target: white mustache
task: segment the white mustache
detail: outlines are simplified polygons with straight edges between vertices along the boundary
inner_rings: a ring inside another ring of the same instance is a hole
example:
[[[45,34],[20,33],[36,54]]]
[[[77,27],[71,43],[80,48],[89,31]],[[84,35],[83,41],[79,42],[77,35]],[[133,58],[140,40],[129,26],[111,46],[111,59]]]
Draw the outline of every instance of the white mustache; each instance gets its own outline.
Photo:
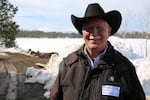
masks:
[[[101,39],[101,36],[90,36],[89,39],[92,40],[97,40]]]

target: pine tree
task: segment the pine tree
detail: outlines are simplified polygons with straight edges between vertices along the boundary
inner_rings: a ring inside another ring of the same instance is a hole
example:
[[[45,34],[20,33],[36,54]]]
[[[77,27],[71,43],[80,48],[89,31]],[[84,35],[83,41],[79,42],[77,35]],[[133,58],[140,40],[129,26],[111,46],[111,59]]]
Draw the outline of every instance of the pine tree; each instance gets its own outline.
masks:
[[[15,47],[16,45],[15,41],[18,30],[18,26],[19,27],[16,23],[17,22],[12,21],[14,20],[12,19],[18,10],[18,8],[13,6],[14,5],[10,4],[8,0],[0,0],[0,44],[1,46],[10,47]]]

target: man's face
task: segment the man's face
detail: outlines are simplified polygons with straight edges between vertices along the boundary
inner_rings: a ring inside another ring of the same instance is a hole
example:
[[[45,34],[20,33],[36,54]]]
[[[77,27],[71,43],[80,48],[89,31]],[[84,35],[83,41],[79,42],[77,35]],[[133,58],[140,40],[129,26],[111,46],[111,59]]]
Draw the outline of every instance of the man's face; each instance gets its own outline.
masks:
[[[85,42],[85,47],[86,45],[87,50],[99,50],[100,52],[105,48],[107,41],[108,38],[111,32],[111,28],[105,20],[99,19],[92,19],[87,22],[83,24],[82,28],[82,32],[83,38]]]

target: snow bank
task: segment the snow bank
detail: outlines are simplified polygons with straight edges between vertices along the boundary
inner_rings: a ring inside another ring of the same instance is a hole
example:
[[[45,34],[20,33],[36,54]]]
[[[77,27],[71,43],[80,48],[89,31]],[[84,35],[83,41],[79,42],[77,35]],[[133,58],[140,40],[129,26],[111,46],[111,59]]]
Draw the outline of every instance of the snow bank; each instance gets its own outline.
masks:
[[[50,90],[52,86],[53,85],[55,80],[58,73],[59,64],[63,59],[65,57],[72,52],[80,48],[80,45],[74,44],[72,45],[70,45],[66,46],[66,47],[61,55],[55,54],[53,54],[46,65],[48,66],[47,70],[41,69],[36,69],[32,67],[30,69],[30,66],[27,70],[26,75],[28,76],[25,81],[27,83],[31,83],[38,82],[44,84],[45,84],[44,89],[46,89],[46,91],[44,95],[47,98],[49,98]]]
[[[131,44],[128,44],[126,40],[118,37],[111,36],[109,39],[109,40],[116,50],[120,51],[122,54],[128,58],[132,58],[133,54],[132,49],[130,45]]]
[[[136,71],[140,81],[146,94],[150,96],[150,57],[145,57],[147,58],[144,58],[136,61],[139,63],[135,64],[136,66]]]

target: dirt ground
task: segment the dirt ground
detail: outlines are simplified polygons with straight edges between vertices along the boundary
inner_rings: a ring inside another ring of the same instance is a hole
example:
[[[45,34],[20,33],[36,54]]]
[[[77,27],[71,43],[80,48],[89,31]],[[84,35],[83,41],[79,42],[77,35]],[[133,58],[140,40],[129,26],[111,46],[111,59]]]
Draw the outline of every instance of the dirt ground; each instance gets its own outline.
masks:
[[[0,100],[48,100],[43,96],[45,91],[43,88],[45,86],[42,84],[37,83],[31,84],[24,83],[25,77],[26,79],[25,73],[27,68],[32,66],[38,68],[40,68],[34,64],[37,63],[41,63],[45,64],[47,63],[49,59],[47,58],[40,58],[22,54],[18,53],[4,52],[0,52]]]
[[[39,68],[34,64],[37,63],[41,63],[45,64],[47,63],[49,59],[47,58],[40,58],[27,55],[19,53],[4,52],[0,52],[0,62],[2,66],[2,63],[4,67],[6,63],[7,64],[11,64],[17,69],[17,73],[19,73],[24,74],[26,70],[27,67],[29,67],[33,66],[37,68]]]

